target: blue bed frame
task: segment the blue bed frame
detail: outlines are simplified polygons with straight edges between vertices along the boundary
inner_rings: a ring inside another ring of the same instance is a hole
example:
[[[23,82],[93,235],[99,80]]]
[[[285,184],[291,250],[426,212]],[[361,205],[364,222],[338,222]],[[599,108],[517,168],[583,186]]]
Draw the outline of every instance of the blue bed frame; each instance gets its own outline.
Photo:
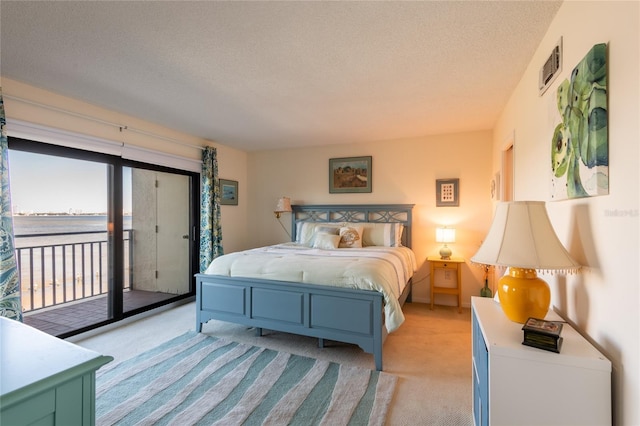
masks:
[[[256,327],[258,335],[262,335],[262,329],[291,333],[318,338],[322,348],[325,339],[359,345],[365,352],[373,354],[376,370],[382,371],[382,346],[387,334],[384,322],[382,294],[377,291],[349,289],[320,285],[202,274],[196,274],[196,330],[200,333],[203,324],[213,319]],[[399,222],[404,224],[403,245],[411,247],[412,204],[378,204],[370,205],[292,205],[292,241],[296,238],[296,224],[301,221],[324,222]],[[411,279],[399,299],[401,305],[411,301]]]

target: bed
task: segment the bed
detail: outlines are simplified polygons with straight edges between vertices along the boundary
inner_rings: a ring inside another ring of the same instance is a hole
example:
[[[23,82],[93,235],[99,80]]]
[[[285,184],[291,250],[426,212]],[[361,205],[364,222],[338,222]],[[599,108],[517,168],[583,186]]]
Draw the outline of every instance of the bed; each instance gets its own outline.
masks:
[[[404,282],[391,292],[371,285],[370,277],[351,277],[349,281],[365,281],[369,287],[359,288],[336,287],[335,284],[313,282],[314,273],[296,271],[285,279],[272,279],[275,261],[285,261],[287,251],[294,251],[299,264],[316,262],[321,251],[334,257],[325,261],[361,265],[377,257],[383,259],[380,263],[390,264],[398,261],[387,258],[387,251],[394,258],[407,256],[411,246],[412,205],[407,204],[379,205],[294,205],[291,219],[292,243],[229,254],[214,260],[205,273],[196,275],[196,330],[200,332],[204,323],[213,319],[255,327],[260,336],[263,329],[297,334],[317,338],[322,348],[325,339],[357,345],[366,352],[373,354],[376,369],[382,371],[382,346],[388,332],[397,328],[403,319],[401,305],[411,301],[411,277],[414,272],[405,270]],[[326,250],[316,241],[330,238],[323,234],[334,234],[329,228],[344,229],[345,225],[370,230],[361,235],[365,245],[380,243],[381,247],[350,248],[346,250]],[[267,260],[247,261],[254,252],[267,256]],[[260,264],[256,272],[243,273],[249,263]],[[322,263],[325,271],[337,269],[327,263]],[[385,243],[372,241],[374,235],[379,240],[384,233]],[[395,316],[389,311],[397,304],[401,311],[394,310]],[[389,229],[395,230],[398,235],[389,234]],[[401,246],[396,250],[385,246]],[[394,270],[400,281],[397,265]],[[232,275],[226,264],[235,271]]]

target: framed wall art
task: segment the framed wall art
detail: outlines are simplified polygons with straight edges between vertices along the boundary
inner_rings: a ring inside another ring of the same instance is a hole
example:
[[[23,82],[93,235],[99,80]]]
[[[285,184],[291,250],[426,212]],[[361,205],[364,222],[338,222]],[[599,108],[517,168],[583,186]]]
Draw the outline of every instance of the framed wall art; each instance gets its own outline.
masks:
[[[459,206],[459,179],[455,178],[456,179],[440,179],[436,180],[436,207]]]
[[[555,99],[549,99],[558,108],[557,123],[551,137],[551,197],[552,201],[609,194],[608,88],[607,59],[607,43],[595,44],[576,66],[569,77],[559,85]]]
[[[238,205],[238,182],[231,180],[219,179],[220,185],[220,195],[221,193],[220,204],[223,205]]]
[[[372,193],[372,156],[363,156],[357,157],[335,158],[329,159],[329,193]]]
[[[493,179],[491,180],[490,185],[490,189],[491,199],[494,201],[499,201],[501,198],[501,181],[500,176],[501,176],[500,172],[496,172]]]

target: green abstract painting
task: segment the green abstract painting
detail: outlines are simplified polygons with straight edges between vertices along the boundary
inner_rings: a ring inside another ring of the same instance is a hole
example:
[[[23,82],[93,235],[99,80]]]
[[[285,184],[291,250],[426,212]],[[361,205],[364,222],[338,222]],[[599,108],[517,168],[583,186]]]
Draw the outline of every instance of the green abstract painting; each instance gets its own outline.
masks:
[[[557,106],[561,121],[555,128],[551,142],[552,187],[551,199],[556,200],[609,194],[607,84],[607,44],[596,44],[571,72],[570,80],[566,79],[561,83],[557,91]]]

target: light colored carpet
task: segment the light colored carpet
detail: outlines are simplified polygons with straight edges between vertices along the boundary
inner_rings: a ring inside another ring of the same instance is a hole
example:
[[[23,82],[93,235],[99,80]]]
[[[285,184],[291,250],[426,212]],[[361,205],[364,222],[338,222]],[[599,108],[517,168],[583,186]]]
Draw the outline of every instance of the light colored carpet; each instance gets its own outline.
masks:
[[[384,371],[397,376],[398,381],[387,419],[387,425],[472,425],[471,335],[470,310],[465,308],[460,315],[454,307],[436,306],[432,312],[426,304],[409,303],[404,306],[406,321],[397,331],[389,335],[383,349]],[[77,341],[79,345],[114,357],[116,362],[132,357],[153,347],[159,343],[195,329],[195,308],[192,302],[165,312]],[[374,369],[373,357],[355,346],[337,343],[327,342],[328,347],[318,348],[316,339],[266,331],[264,336],[257,337],[254,330],[238,325],[216,321],[211,321],[203,326],[203,333],[229,340],[339,363]]]

